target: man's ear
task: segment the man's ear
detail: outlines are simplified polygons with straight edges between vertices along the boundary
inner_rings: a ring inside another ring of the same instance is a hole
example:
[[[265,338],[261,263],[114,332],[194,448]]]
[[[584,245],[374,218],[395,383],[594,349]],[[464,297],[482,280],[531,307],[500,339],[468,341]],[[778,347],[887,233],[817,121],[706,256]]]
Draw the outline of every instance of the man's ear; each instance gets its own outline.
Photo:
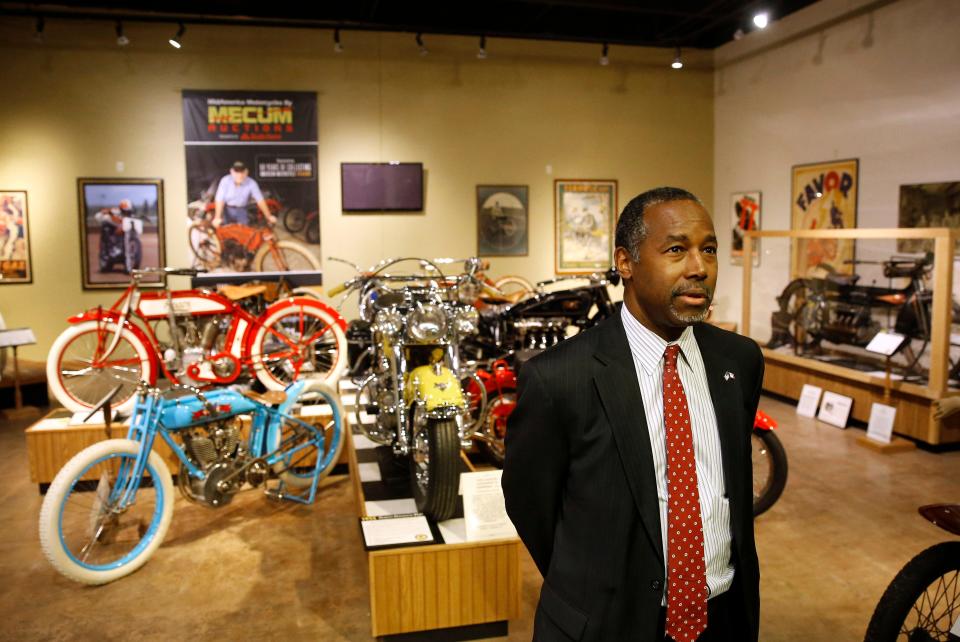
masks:
[[[632,278],[633,263],[629,253],[624,247],[618,247],[615,249],[614,262],[617,269],[623,279],[628,279]]]

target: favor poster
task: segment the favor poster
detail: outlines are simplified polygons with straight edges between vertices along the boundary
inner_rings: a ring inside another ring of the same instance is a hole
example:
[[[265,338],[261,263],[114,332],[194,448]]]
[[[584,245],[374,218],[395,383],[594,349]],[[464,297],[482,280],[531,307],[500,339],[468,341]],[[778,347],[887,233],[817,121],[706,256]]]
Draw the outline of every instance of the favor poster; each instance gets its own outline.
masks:
[[[761,192],[741,192],[733,194],[731,206],[732,228],[731,265],[742,265],[743,257],[743,241],[745,232],[760,229],[761,213]],[[752,248],[753,266],[759,266],[759,250],[760,238],[754,238]]]
[[[188,194],[187,213],[188,238],[194,265],[213,271],[240,272],[319,270],[321,250],[317,164],[317,104],[315,92],[207,90],[184,90],[183,107]]]
[[[856,227],[858,184],[858,159],[850,159],[824,163],[800,165],[792,167],[792,230],[849,229]],[[794,239],[792,251],[792,278],[815,275],[818,271],[831,270],[839,273],[852,273],[855,249],[854,240],[846,240],[826,238]]]

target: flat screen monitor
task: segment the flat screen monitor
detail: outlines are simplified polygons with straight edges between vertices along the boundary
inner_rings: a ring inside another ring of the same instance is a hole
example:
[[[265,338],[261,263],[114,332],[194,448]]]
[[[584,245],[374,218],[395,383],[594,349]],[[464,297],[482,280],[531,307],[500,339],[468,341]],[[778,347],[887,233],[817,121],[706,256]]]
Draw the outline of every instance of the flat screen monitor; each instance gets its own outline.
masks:
[[[423,163],[341,163],[342,209],[346,211],[421,211],[423,207]]]

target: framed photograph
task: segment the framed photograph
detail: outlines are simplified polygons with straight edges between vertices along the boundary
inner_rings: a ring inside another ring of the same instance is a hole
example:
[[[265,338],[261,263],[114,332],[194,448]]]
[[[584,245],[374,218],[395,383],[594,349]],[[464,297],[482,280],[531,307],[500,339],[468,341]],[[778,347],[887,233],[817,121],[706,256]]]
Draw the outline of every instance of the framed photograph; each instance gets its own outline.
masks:
[[[732,228],[731,265],[742,265],[743,259],[743,233],[748,231],[761,229],[761,192],[756,190],[751,192],[737,192],[732,195],[731,204]],[[759,247],[761,238],[754,238],[752,248],[752,260],[755,267],[759,266]]]
[[[904,185],[900,186],[899,211],[899,228],[935,228],[940,227],[960,229],[960,182],[935,183]],[[910,253],[932,252],[934,248],[933,239],[897,239],[897,252]],[[955,244],[955,252],[960,249],[960,238]]]
[[[528,218],[529,187],[524,185],[477,185],[477,256],[526,256],[528,252]]]
[[[831,229],[848,229],[856,227],[858,189],[858,158],[820,163],[797,165],[792,168],[791,196],[792,230]],[[846,262],[854,260],[855,240],[825,239],[795,239],[792,247],[791,272],[792,278],[811,276],[823,270],[831,270],[843,274],[851,274],[854,264]]]
[[[32,283],[32,267],[29,230],[29,218],[27,204],[27,192],[23,190],[0,190],[0,284],[25,284]]]
[[[78,178],[78,188],[83,285],[84,289],[123,288],[129,282],[130,270],[150,267],[161,267],[165,264],[163,220],[163,184],[161,179]],[[160,275],[150,275],[142,280],[143,287],[161,287],[164,281]]]
[[[617,214],[617,180],[584,180],[556,179],[554,192],[555,208],[555,269],[557,274],[585,274],[608,269],[613,263],[615,222]]]

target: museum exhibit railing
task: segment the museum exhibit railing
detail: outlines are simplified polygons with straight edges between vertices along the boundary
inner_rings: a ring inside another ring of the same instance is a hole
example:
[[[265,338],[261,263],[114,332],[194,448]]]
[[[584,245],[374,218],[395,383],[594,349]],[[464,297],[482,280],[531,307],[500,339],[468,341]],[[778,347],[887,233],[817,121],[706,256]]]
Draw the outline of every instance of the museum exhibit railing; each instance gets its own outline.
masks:
[[[960,231],[946,228],[897,228],[889,229],[836,229],[747,232],[743,238],[743,257],[757,256],[742,263],[742,298],[741,333],[760,342],[767,364],[764,389],[797,400],[805,383],[852,398],[851,418],[868,422],[873,402],[884,403],[897,409],[893,432],[933,445],[960,442],[960,414],[942,420],[935,415],[943,399],[960,395],[960,299],[955,257]],[[892,346],[883,354],[882,342]]]

